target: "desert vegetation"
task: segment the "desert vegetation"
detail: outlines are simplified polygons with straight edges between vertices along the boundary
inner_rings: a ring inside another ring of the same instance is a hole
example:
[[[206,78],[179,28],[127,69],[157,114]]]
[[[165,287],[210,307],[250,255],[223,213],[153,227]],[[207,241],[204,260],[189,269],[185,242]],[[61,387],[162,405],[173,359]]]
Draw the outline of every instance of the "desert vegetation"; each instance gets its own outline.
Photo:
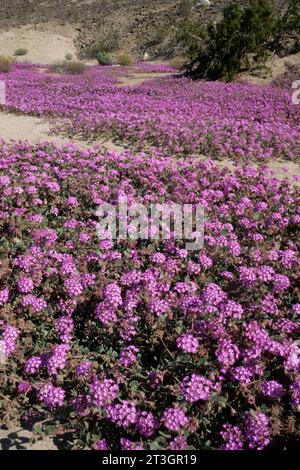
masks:
[[[48,120],[53,135],[80,138],[87,145],[82,150],[73,142],[63,145],[0,140],[0,414],[3,425],[18,422],[44,436],[67,435],[71,449],[118,450],[272,450],[295,449],[299,446],[300,376],[300,285],[300,176],[276,178],[267,165],[272,162],[300,164],[300,107],[292,101],[293,85],[299,79],[300,65],[296,64],[264,86],[233,80],[249,60],[257,66],[265,56],[267,43],[275,43],[299,23],[294,8],[275,20],[266,1],[251,1],[245,11],[232,4],[227,7],[220,22],[205,29],[203,46],[199,49],[199,24],[191,20],[189,2],[181,2],[183,21],[180,35],[188,50],[193,77],[166,63],[135,61],[126,52],[116,57],[117,66],[112,65],[113,36],[100,38],[91,54],[99,62],[88,66],[70,56],[50,66],[12,61],[9,57],[0,56],[0,81],[5,85],[6,96],[0,112]],[[173,223],[165,239],[150,230],[145,237],[133,237],[136,209],[153,205],[203,207],[203,246],[188,250],[185,240],[175,236]],[[108,217],[115,212],[116,222],[124,224],[123,216],[117,209],[124,200],[132,213],[126,223],[126,237],[99,236],[99,207],[103,206]],[[105,139],[124,147],[124,151],[107,150],[95,143]],[[142,82],[130,83],[130,76],[150,77]],[[230,168],[219,164],[230,160]],[[187,26],[193,40],[187,39]]]
[[[6,73],[10,71],[13,62],[13,58],[9,56],[5,55],[0,55],[0,73]]]
[[[288,0],[284,14],[276,14],[270,0],[249,0],[248,5],[245,9],[241,8],[238,3],[232,2],[224,8],[223,17],[217,24],[209,24],[205,27],[197,20],[195,21],[189,17],[178,25],[177,39],[184,47],[189,57],[189,67],[194,76],[211,79],[223,79],[229,81],[233,80],[241,71],[263,66],[268,56],[272,53],[281,52],[284,34],[295,36],[289,52],[298,52],[300,48],[299,36],[300,26],[300,5],[298,0]]]
[[[23,56],[27,54],[28,53],[28,49],[23,47],[19,47],[21,48],[16,49],[14,53],[15,56]]]

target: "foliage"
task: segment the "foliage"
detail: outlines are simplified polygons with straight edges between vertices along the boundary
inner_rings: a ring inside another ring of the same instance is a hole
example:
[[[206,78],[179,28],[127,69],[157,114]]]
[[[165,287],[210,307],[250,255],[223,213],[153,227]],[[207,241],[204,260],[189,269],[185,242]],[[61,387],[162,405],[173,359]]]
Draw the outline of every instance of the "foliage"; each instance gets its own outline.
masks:
[[[73,74],[80,74],[84,72],[85,72],[86,68],[85,64],[82,62],[71,61],[67,60],[69,61],[65,61],[63,66],[64,66],[65,73],[66,72]]]
[[[122,65],[123,66],[128,66],[133,64],[134,60],[132,56],[129,54],[124,52],[117,55],[117,60],[118,64]]]
[[[65,62],[63,61],[55,61],[48,67],[48,71],[51,73],[63,74],[65,70],[64,67]]]
[[[110,152],[101,154],[97,148],[80,151],[73,146],[59,148],[48,144],[2,143],[0,147],[1,166],[0,171],[0,274],[1,422],[8,422],[17,412],[24,422],[36,424],[36,431],[50,433],[72,430],[75,448],[103,448],[188,449],[197,448],[262,449],[270,444],[279,450],[298,442],[296,413],[300,406],[299,347],[296,342],[299,337],[299,189],[287,181],[280,182],[266,174],[265,168],[237,166],[233,173],[198,158],[178,160],[154,152],[149,156]],[[206,242],[201,250],[187,252],[183,240],[148,240],[98,241],[95,223],[95,212],[100,202],[116,205],[123,195],[129,196],[129,205],[159,203],[163,200],[185,204],[201,200],[209,217],[205,223]]]
[[[14,55],[17,56],[23,56],[27,54],[28,53],[28,49],[26,48],[19,48],[15,50]]]
[[[217,24],[209,24],[205,29],[193,20],[187,20],[181,23],[177,35],[177,40],[184,45],[190,59],[189,68],[195,76],[214,80],[219,79],[230,81],[234,79],[238,73],[253,66],[260,66],[264,64],[271,50],[275,52],[279,45],[281,35],[288,30],[300,30],[299,16],[291,6],[283,16],[277,18],[271,5],[268,0],[249,0],[248,6],[243,9],[235,1],[224,8],[223,17]]]
[[[64,60],[66,61],[57,61],[50,65],[48,70],[52,73],[62,74],[64,73],[79,74],[83,73],[86,69],[85,63],[81,62],[75,62],[68,60]]]
[[[13,63],[13,58],[9,56],[5,55],[0,55],[0,72],[2,72],[6,73],[10,71]]]
[[[277,52],[281,52],[284,48],[282,44],[286,36],[288,37],[293,36],[294,40],[292,43],[293,44],[290,53],[295,53],[300,51],[300,4],[299,0],[290,0],[287,2],[287,6],[283,15],[278,20],[275,31],[274,38],[273,47]]]
[[[70,53],[66,53],[65,56],[65,60],[68,60],[69,61],[73,59],[73,55]]]
[[[96,58],[98,62],[99,65],[106,66],[112,65],[112,60],[109,54],[108,54],[105,52],[101,51],[97,53]]]

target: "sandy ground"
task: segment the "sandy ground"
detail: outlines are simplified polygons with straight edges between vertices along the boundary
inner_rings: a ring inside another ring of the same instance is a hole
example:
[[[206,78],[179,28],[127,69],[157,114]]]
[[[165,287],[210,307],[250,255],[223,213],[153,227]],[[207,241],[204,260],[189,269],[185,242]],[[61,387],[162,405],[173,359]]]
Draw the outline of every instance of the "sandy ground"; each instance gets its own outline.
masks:
[[[43,437],[43,439],[39,439],[35,434],[31,432],[18,427],[11,427],[9,430],[0,428],[0,450],[58,450],[58,446],[54,443],[52,439],[47,437]]]
[[[18,115],[11,113],[0,111],[0,138],[6,141],[16,140],[17,141],[27,141],[34,144],[44,142],[51,142],[58,145],[69,144],[75,144],[82,149],[92,146],[87,142],[76,138],[72,139],[57,135],[50,135],[50,125],[46,120],[26,115]],[[104,139],[100,139],[93,142],[93,145],[98,145],[102,146],[106,149],[120,152],[124,150],[125,147],[114,144],[111,140]]]
[[[118,86],[122,86],[135,85],[143,83],[145,81],[152,79],[169,76],[171,74],[169,73],[146,73],[148,74],[134,73],[134,72],[127,75],[129,76],[118,77]]]
[[[292,55],[282,58],[276,56],[272,56],[266,63],[267,68],[266,72],[260,72],[254,75],[248,73],[244,73],[239,75],[239,80],[246,81],[250,83],[257,84],[265,84],[269,83],[277,77],[287,71],[288,65],[295,65],[300,64],[300,53]]]
[[[24,48],[28,49],[28,53],[23,56],[17,57],[17,61],[27,61],[33,63],[46,64],[50,64],[56,61],[63,60],[66,53],[71,53],[76,59],[76,51],[73,40],[77,34],[73,26],[67,24],[63,26],[53,23],[48,23],[39,25],[26,25],[0,31],[0,54],[11,55],[13,56],[16,49],[20,48]]]

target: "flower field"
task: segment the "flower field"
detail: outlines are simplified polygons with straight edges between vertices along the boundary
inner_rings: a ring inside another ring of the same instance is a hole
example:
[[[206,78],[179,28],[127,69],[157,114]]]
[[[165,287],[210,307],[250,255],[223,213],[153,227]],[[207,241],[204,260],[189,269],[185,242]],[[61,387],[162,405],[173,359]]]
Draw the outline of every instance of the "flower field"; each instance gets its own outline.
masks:
[[[146,82],[137,86],[118,87],[118,79],[124,72],[125,67],[90,67],[87,73],[79,76],[58,76],[42,73],[36,65],[16,65],[9,74],[0,74],[0,80],[4,80],[7,86],[7,109],[40,116],[53,116],[53,127],[70,135],[77,134],[89,139],[105,136],[128,142],[140,150],[158,148],[166,155],[186,155],[202,153],[213,158],[232,158],[245,161],[252,159],[267,161],[273,158],[286,158],[292,160],[299,160],[300,150],[300,109],[291,102],[291,82],[288,81],[284,87],[272,85],[260,86],[237,83],[202,82],[196,84],[186,78],[170,76]],[[160,66],[157,71],[171,71],[172,69]],[[153,72],[157,66],[142,65]]]
[[[73,448],[134,450],[139,449],[205,449],[252,450],[294,448],[299,444],[300,377],[300,288],[300,188],[287,179],[281,181],[273,177],[264,166],[254,167],[250,160],[269,160],[280,156],[297,161],[300,151],[300,108],[291,104],[290,90],[286,86],[212,83],[194,83],[186,78],[172,77],[158,78],[136,86],[120,87],[117,82],[124,69],[91,67],[83,76],[53,76],[40,72],[36,65],[16,65],[9,74],[0,74],[7,84],[7,110],[52,118],[53,131],[81,135],[87,139],[103,135],[130,143],[131,149],[121,154],[96,147],[79,151],[75,145],[56,146],[48,144],[0,143],[0,413],[3,423],[17,419],[43,433],[69,432]],[[101,203],[115,204],[125,196],[131,205],[174,201],[179,204],[203,204],[205,210],[204,247],[197,251],[187,251],[183,240],[98,240],[96,210]],[[235,170],[219,169],[212,160],[202,161],[195,155],[201,153],[216,158],[231,157],[238,161]]]

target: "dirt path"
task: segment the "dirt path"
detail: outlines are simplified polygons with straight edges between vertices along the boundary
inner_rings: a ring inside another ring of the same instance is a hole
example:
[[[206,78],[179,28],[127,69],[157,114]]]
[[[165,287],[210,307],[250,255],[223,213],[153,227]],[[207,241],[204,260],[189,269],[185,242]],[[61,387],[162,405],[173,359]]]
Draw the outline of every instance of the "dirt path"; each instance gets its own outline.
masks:
[[[148,80],[150,80],[156,78],[165,77],[171,75],[169,72],[165,73],[148,73],[144,74],[138,73],[132,72],[134,73],[130,73],[130,75],[121,77],[118,77],[118,81],[117,86],[122,86],[135,85],[140,84]]]
[[[45,142],[50,142],[58,145],[69,144],[76,144],[81,149],[89,148],[91,145],[87,142],[76,138],[72,139],[58,135],[50,135],[50,125],[46,120],[39,118],[26,115],[17,115],[13,113],[3,112],[0,111],[0,138],[6,141],[14,140],[17,141],[27,141],[34,144]],[[124,151],[125,147],[114,144],[111,140],[105,139],[99,139],[94,142],[93,145],[99,145],[108,150],[118,151],[119,152]]]

